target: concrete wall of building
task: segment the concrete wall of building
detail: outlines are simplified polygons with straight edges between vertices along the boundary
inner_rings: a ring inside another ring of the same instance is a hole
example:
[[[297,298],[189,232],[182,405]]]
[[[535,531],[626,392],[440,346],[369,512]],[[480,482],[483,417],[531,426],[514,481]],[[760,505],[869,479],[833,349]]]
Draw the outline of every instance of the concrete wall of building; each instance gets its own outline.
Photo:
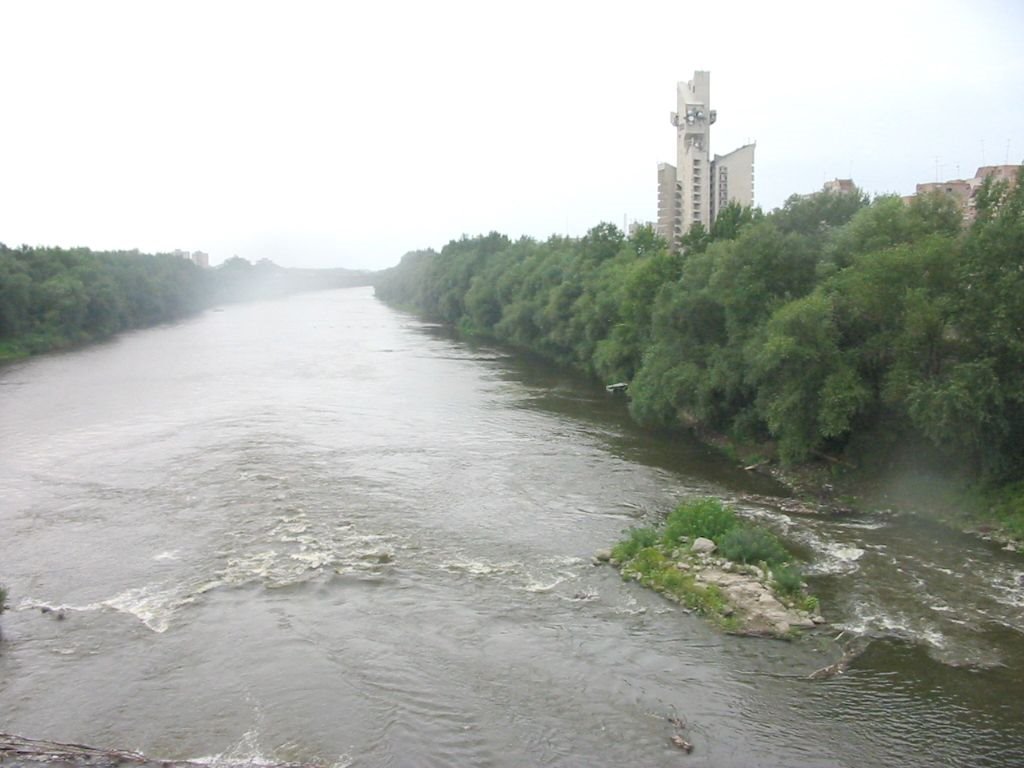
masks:
[[[939,193],[952,197],[966,217],[975,187],[973,180],[950,180],[945,182],[921,183],[916,185],[916,195],[923,195],[931,193]]]
[[[975,175],[974,181],[979,185],[987,178],[991,176],[998,181],[1007,181],[1013,184],[1016,182],[1018,173],[1022,166],[1018,165],[1009,164],[1007,165],[985,166],[979,167]]]
[[[755,143],[742,146],[723,156],[716,155],[712,165],[712,176],[710,194],[714,203],[712,221],[719,211],[731,202],[747,207],[752,207],[754,203],[754,161]]]
[[[659,163],[658,168],[658,212],[656,226],[656,231],[669,245],[674,252],[676,241],[680,234],[678,230],[679,224],[679,209],[680,199],[677,184],[676,167],[667,163]]]
[[[857,189],[852,179],[837,179],[824,182],[822,191],[837,194],[846,194],[855,193]]]

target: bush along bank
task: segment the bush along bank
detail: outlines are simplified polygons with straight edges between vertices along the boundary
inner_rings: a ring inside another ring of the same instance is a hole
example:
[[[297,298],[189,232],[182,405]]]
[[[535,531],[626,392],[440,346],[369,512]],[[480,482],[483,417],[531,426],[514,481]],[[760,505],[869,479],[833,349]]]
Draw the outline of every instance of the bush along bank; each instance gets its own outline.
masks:
[[[682,503],[674,510],[660,529],[647,527],[630,529],[628,536],[609,550],[598,553],[597,558],[618,568],[623,578],[635,580],[674,601],[699,612],[728,632],[747,635],[788,638],[800,631],[823,623],[817,598],[807,593],[799,566],[777,536],[766,528],[740,520],[733,510],[713,498]]]

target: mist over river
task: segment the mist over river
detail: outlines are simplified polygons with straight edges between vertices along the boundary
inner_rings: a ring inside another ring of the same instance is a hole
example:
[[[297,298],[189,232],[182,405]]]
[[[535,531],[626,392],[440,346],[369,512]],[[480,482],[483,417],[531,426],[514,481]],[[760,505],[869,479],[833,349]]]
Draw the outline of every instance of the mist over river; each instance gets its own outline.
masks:
[[[778,494],[783,490],[683,439],[653,436],[631,425],[623,402],[592,382],[489,347],[469,345],[380,303],[361,287],[225,307],[177,324],[126,334],[111,342],[0,368],[0,582],[9,587],[11,610],[0,618],[0,732],[136,750],[158,757],[314,761],[343,766],[1002,766],[1024,765],[1024,558],[909,516],[880,510],[840,519],[793,517],[737,500],[745,493]],[[803,546],[829,628],[792,643],[731,637],[589,560],[631,526],[654,522],[684,497],[722,496]],[[830,639],[843,632],[873,639],[844,675],[811,681],[808,674],[838,658]],[[694,751],[687,756],[670,743],[669,714],[685,718]]]

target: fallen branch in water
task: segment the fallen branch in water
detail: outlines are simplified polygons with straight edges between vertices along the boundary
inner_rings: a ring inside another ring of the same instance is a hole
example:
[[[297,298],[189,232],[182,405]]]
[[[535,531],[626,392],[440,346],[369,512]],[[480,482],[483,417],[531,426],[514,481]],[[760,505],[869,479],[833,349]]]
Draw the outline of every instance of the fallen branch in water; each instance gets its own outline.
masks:
[[[673,744],[687,753],[692,752],[693,748],[692,744],[678,734],[674,734],[670,739]]]
[[[674,714],[667,716],[666,720],[681,732],[674,734],[669,738],[673,745],[683,750],[688,754],[693,751],[693,745],[680,734],[688,727],[685,718],[680,717],[673,706],[673,710]]]

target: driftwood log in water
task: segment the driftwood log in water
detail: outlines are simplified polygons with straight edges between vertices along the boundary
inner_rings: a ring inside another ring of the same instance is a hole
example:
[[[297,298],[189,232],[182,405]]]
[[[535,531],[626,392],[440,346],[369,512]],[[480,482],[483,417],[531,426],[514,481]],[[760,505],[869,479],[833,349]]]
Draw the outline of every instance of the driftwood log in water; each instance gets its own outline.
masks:
[[[139,766],[143,768],[210,768],[210,762],[202,763],[184,760],[167,760],[155,759],[136,752],[99,748],[83,745],[32,739],[0,732],[0,766],[24,766],[45,765],[68,766],[69,768],[119,766]],[[320,768],[311,764],[289,763],[262,763],[260,765],[275,768]],[[225,759],[214,762],[217,766],[252,765],[250,761]]]
[[[852,662],[865,652],[872,639],[867,636],[859,636],[851,640],[844,649],[842,657],[834,663],[816,670],[808,675],[808,678],[813,680],[828,679],[844,674]],[[843,633],[835,639],[837,640],[841,637]]]

